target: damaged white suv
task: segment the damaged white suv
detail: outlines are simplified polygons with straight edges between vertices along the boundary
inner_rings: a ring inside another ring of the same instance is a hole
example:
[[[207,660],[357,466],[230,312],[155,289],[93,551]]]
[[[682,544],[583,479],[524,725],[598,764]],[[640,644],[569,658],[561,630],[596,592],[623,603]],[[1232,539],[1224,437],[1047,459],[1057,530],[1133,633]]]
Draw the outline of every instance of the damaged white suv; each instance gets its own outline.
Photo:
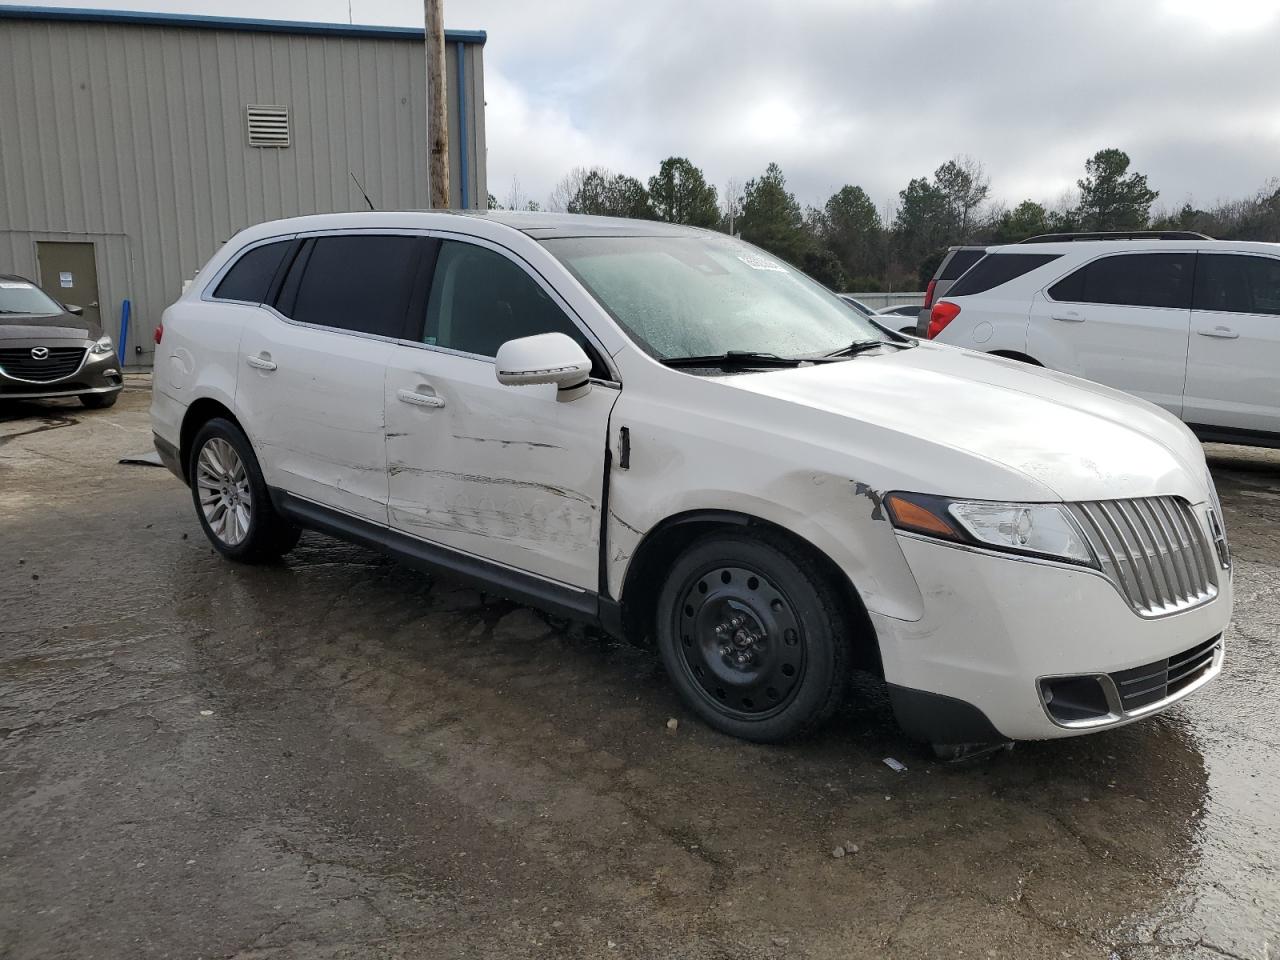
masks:
[[[1125,723],[1167,707],[1219,674],[1232,602],[1230,559],[1215,492],[1197,439],[1169,413],[1116,391],[1004,359],[905,338],[878,327],[784,262],[718,233],[657,223],[535,214],[369,213],[309,217],[263,224],[239,233],[206,265],[157,329],[153,422],[158,452],[191,489],[197,514],[213,544],[230,559],[252,561],[284,554],[304,527],[326,532],[621,634],[655,638],[670,677],[689,707],[717,729],[757,741],[777,741],[814,729],[842,703],[855,664],[882,672],[899,722],[909,734],[938,745],[1061,737]]]

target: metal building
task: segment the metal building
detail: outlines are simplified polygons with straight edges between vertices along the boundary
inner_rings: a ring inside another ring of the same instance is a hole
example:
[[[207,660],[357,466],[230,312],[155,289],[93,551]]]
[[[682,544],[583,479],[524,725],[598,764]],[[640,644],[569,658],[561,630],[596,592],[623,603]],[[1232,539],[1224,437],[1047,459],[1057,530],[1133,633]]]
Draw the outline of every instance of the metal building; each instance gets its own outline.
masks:
[[[425,39],[419,29],[70,9],[0,6],[0,270],[32,277],[57,299],[86,307],[118,341],[126,300],[131,316],[123,350],[128,367],[150,367],[153,329],[162,311],[219,245],[244,226],[279,217],[366,208],[356,179],[378,209],[428,208]],[[483,31],[446,32],[451,205],[472,208],[486,206],[483,70]]]

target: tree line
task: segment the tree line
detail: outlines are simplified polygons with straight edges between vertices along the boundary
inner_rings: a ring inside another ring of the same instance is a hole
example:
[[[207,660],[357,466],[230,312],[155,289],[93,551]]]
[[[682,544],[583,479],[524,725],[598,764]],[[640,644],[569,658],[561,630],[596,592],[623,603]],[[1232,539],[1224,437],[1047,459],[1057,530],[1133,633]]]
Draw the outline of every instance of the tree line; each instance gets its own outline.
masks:
[[[776,162],[746,182],[731,180],[720,192],[688,158],[670,156],[647,181],[599,167],[575,168],[559,181],[546,201],[552,211],[658,220],[704,227],[738,235],[798,267],[834,289],[869,291],[923,289],[949,245],[1013,243],[1041,233],[1120,230],[1192,230],[1220,239],[1280,241],[1280,179],[1271,180],[1252,196],[1200,209],[1188,201],[1175,210],[1154,208],[1159,195],[1143,174],[1130,170],[1130,157],[1122,150],[1108,147],[1087,159],[1076,189],[1051,206],[1029,198],[1012,207],[990,200],[990,180],[980,162],[964,155],[944,162],[929,176],[912,178],[897,196],[895,208],[883,215],[862,186],[844,185],[819,206],[801,207]],[[490,209],[541,209],[522,192],[517,179],[503,204],[489,194]]]

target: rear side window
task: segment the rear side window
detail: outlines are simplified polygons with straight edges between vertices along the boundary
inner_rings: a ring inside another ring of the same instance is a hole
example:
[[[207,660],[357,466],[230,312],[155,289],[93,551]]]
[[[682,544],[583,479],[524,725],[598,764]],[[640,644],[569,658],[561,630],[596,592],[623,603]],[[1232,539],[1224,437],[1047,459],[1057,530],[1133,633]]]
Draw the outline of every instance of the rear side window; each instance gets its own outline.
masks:
[[[962,276],[947,292],[947,297],[969,295],[985,292],[1060,258],[1060,254],[991,254],[986,256]]]
[[[583,335],[564,312],[526,271],[508,258],[486,248],[461,242],[445,241],[441,245],[428,302],[423,341],[427,344],[487,357],[495,357],[499,347],[509,340],[549,332],[564,333],[579,343],[591,357],[595,352]],[[593,376],[605,375],[602,369],[593,369]]]
[[[1093,261],[1050,287],[1048,293],[1055,301],[1185,309],[1190,307],[1193,269],[1195,255],[1190,253],[1160,253],[1156,254],[1129,254],[1106,257]]]
[[[985,249],[959,249],[950,253],[939,266],[935,279],[942,280],[953,280],[961,276],[974,264],[984,257]]]
[[[239,258],[221,280],[213,294],[214,298],[259,303],[266,301],[273,278],[294,241],[286,240],[266,244],[250,249]]]
[[[1194,307],[1198,310],[1226,312],[1280,315],[1280,259],[1257,256],[1201,253],[1198,258]]]
[[[287,316],[304,323],[394,338],[406,338],[409,303],[417,273],[429,251],[429,240],[407,236],[349,235],[318,237],[300,254],[282,289],[278,309]]]

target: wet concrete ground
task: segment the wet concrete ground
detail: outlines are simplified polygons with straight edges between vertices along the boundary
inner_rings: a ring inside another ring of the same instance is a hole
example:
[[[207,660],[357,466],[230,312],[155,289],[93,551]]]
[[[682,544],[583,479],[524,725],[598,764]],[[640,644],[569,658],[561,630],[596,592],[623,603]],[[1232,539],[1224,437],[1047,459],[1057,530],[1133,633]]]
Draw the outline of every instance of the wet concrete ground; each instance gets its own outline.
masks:
[[[1220,447],[1210,450],[1236,552],[1237,609],[1223,678],[1167,715],[1119,731],[1018,749],[971,765],[939,765],[897,734],[885,703],[872,683],[819,739],[782,748],[748,745],[711,732],[681,710],[652,652],[612,642],[313,534],[279,567],[238,568],[212,554],[183,487],[163,469],[117,466],[117,457],[149,449],[146,385],[134,385],[114,409],[89,413],[73,403],[20,404],[0,414],[0,958],[115,957],[1123,958],[1274,958],[1280,951],[1280,645],[1280,454]]]

